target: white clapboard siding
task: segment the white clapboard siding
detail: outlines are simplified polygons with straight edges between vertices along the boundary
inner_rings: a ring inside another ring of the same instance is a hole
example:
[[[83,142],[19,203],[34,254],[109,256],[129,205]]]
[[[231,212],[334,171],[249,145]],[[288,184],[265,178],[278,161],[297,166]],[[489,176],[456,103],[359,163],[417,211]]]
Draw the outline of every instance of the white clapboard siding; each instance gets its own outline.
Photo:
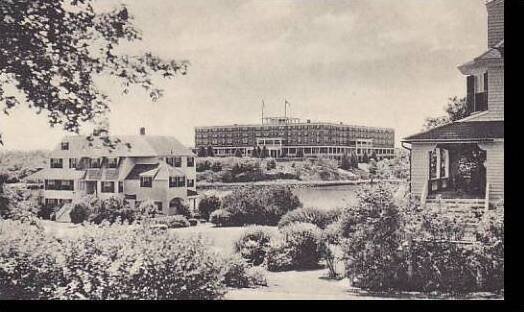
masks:
[[[433,150],[436,144],[412,144],[411,159],[411,188],[412,194],[416,196],[420,196],[425,183],[429,178],[429,151]]]
[[[499,199],[504,198],[504,141],[503,140],[495,142],[483,144],[479,147],[486,150],[487,154],[486,166],[487,168],[487,179],[490,184],[490,202],[494,202]]]

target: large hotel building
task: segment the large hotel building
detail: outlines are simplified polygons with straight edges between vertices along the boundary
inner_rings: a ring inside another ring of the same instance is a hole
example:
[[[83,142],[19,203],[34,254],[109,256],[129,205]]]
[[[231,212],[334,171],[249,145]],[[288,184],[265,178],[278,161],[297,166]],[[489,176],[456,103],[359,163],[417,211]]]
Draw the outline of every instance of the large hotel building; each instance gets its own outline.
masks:
[[[344,153],[354,152],[361,160],[365,154],[369,156],[375,154],[378,159],[394,157],[394,130],[390,128],[382,128],[348,125],[342,123],[312,122],[308,120],[302,123],[299,118],[283,117],[267,117],[262,119],[262,124],[195,127],[195,151],[212,148],[215,156],[234,156],[239,149],[243,156],[253,156],[253,150],[260,148],[266,149],[269,157],[277,158],[316,157],[324,157],[340,159]]]

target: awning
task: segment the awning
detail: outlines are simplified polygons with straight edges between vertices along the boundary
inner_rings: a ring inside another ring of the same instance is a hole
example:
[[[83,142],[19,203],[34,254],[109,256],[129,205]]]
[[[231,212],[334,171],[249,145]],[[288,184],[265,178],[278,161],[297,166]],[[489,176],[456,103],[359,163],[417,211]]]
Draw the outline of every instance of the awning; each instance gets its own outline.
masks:
[[[199,195],[196,191],[190,190],[188,188],[187,192],[187,196],[190,197],[197,196]]]

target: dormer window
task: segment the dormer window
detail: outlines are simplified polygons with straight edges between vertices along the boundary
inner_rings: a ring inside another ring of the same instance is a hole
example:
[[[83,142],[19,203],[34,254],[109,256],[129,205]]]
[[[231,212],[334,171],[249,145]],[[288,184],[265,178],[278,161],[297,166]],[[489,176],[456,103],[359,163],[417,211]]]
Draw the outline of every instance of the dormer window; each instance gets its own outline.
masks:
[[[61,145],[61,150],[69,150],[69,143],[67,142],[62,142]]]
[[[152,186],[152,177],[148,177],[144,176],[145,177],[140,177],[140,187],[146,187],[151,188]]]

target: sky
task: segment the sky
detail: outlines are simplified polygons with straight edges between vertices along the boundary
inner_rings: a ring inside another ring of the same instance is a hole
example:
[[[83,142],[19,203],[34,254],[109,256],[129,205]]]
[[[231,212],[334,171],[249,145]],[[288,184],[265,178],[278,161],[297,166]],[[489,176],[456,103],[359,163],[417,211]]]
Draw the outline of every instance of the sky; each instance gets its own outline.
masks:
[[[191,63],[187,75],[170,80],[154,79],[165,91],[163,98],[153,103],[142,89],[134,89],[127,95],[123,95],[117,82],[106,77],[97,79],[98,87],[111,97],[110,130],[111,134],[138,134],[139,127],[145,127],[147,134],[176,136],[183,144],[194,146],[194,126],[260,123],[261,103],[265,101],[265,115],[284,115],[284,99],[290,103],[290,114],[301,119],[394,128],[396,145],[400,145],[401,138],[420,131],[425,117],[442,115],[448,98],[454,96],[465,96],[465,78],[456,68],[487,50],[487,15],[483,0],[195,0],[99,0],[100,5],[106,7],[125,4],[135,19],[134,23],[142,32],[143,41],[122,46],[124,52],[135,55],[150,51],[164,59],[187,60]],[[60,129],[50,129],[45,114],[38,115],[21,105],[6,116],[0,113],[0,130],[4,143],[3,149],[31,150],[53,148],[66,133]]]

